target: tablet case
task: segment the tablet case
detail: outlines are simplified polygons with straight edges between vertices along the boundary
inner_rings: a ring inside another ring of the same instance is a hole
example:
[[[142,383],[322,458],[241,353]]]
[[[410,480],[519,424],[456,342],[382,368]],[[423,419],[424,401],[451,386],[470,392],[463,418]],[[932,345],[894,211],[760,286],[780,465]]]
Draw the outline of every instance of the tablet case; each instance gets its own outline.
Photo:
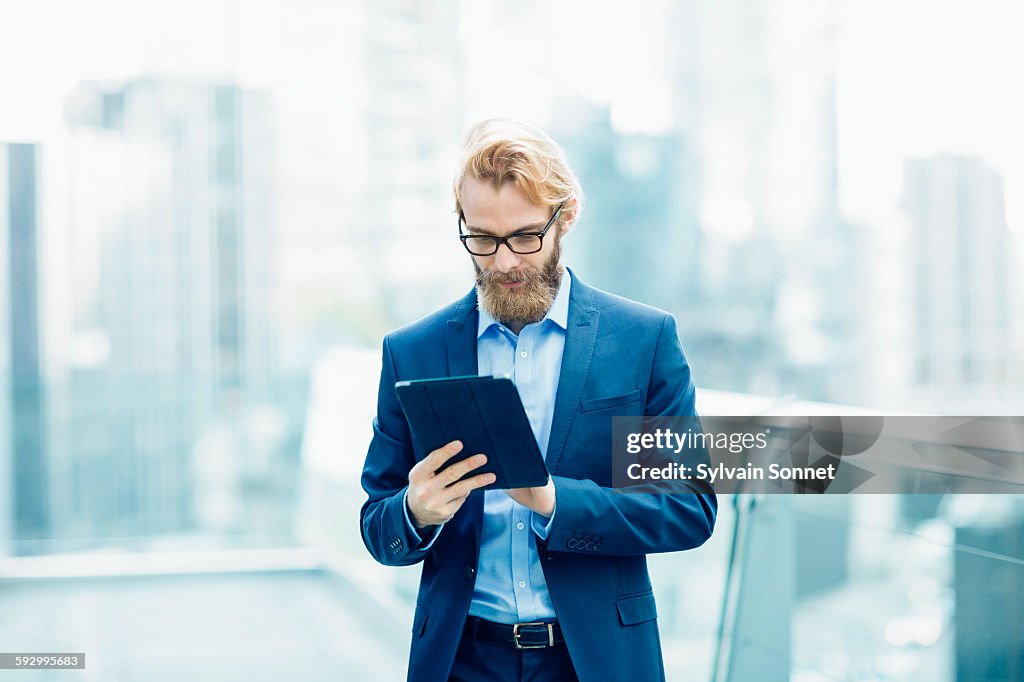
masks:
[[[471,376],[399,382],[395,385],[398,398],[409,424],[415,448],[421,457],[454,440],[461,440],[464,448],[449,460],[442,469],[481,452],[489,457],[486,464],[470,472],[466,478],[490,471],[496,475],[496,481],[484,489],[498,489],[543,486],[547,483],[548,473],[516,387],[511,380],[503,378]]]

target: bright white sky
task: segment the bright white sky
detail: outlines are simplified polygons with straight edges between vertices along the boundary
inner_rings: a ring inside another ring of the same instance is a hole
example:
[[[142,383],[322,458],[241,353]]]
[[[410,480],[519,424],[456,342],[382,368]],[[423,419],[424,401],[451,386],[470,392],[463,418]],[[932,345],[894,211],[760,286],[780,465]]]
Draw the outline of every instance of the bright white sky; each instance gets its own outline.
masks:
[[[1024,95],[1020,70],[1024,60],[1024,43],[1019,36],[1024,22],[1024,3],[1013,0],[846,0],[841,4],[837,57],[840,178],[844,211],[852,218],[868,217],[895,204],[902,158],[947,152],[979,154],[1004,173],[1010,226],[1024,235],[1024,129]]]
[[[837,72],[841,202],[848,218],[868,222],[892,210],[899,195],[902,158],[946,152],[979,154],[1005,174],[1010,224],[1020,232],[1024,223],[1024,88],[1020,88],[1020,65],[1024,63],[1024,43],[1017,34],[1024,23],[1024,4],[1016,0],[838,0]],[[339,43],[323,59],[335,64],[344,53],[354,9],[344,3],[206,0],[178,0],[164,3],[117,0],[70,1],[50,0],[0,0],[0,140],[51,139],[60,128],[63,96],[81,79],[150,73],[198,76],[233,75],[248,83],[276,88],[298,87],[312,54],[305,46],[302,17],[309,16],[322,34],[325,26],[337,25]],[[666,38],[657,32],[665,0],[638,0],[627,5],[568,0],[536,4],[536,45],[519,45],[521,60],[509,60],[505,50],[466,50],[476,57],[468,66],[469,118],[496,110],[543,121],[553,98],[569,77],[572,90],[612,106],[614,123],[626,130],[658,127],[668,117],[664,59]],[[489,39],[502,36],[502,26],[489,25],[493,3],[464,3],[458,35],[470,46],[486,31]],[[358,78],[356,71],[337,63],[339,78]],[[546,66],[552,61],[564,65],[557,71]]]

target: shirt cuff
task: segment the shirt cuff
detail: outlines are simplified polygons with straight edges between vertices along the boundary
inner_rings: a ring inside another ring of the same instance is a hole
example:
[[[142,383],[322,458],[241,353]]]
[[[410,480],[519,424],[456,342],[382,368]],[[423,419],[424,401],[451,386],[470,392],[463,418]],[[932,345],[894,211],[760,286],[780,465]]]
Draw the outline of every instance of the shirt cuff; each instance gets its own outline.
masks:
[[[407,531],[411,540],[410,547],[419,550],[426,550],[430,548],[436,540],[443,525],[427,526],[422,529],[417,529],[411,519],[407,502],[408,488],[406,488],[403,498],[403,509]]]
[[[547,540],[557,508],[557,501],[550,517],[546,518],[541,514],[536,512],[532,512],[531,526],[537,536],[542,540]]]

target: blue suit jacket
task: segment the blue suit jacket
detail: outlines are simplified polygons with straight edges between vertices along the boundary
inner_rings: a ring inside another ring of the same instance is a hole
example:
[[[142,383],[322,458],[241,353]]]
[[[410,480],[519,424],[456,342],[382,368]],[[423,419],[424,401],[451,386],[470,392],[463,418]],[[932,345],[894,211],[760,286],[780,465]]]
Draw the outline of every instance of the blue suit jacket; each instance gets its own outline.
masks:
[[[573,274],[566,339],[546,461],[555,483],[557,509],[547,541],[537,543],[549,593],[580,680],[664,680],[655,604],[645,554],[682,550],[700,546],[713,532],[718,503],[711,489],[694,483],[695,494],[622,494],[611,490],[611,415],[693,415],[694,388],[672,315],[589,287]],[[475,290],[459,301],[385,337],[376,419],[361,481],[368,498],[361,510],[361,536],[372,556],[385,565],[424,563],[413,623],[409,678],[418,682],[446,680],[469,608],[474,586],[483,514],[483,493],[475,490],[428,550],[416,549],[406,527],[403,507],[409,469],[428,453],[416,451],[394,389],[395,381],[477,374],[477,310]]]

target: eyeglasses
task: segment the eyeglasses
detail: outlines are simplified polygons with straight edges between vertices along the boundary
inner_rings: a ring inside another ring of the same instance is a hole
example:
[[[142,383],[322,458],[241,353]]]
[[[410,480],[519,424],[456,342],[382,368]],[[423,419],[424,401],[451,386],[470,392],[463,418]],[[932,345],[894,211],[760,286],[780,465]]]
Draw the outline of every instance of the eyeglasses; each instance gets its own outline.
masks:
[[[463,233],[464,216],[460,214],[458,222],[459,237],[465,247],[471,254],[479,256],[488,256],[496,253],[501,244],[505,244],[513,253],[523,255],[539,252],[543,246],[543,238],[556,221],[564,205],[564,201],[557,208],[543,229],[538,232],[520,232],[504,237],[485,235],[468,235]]]

